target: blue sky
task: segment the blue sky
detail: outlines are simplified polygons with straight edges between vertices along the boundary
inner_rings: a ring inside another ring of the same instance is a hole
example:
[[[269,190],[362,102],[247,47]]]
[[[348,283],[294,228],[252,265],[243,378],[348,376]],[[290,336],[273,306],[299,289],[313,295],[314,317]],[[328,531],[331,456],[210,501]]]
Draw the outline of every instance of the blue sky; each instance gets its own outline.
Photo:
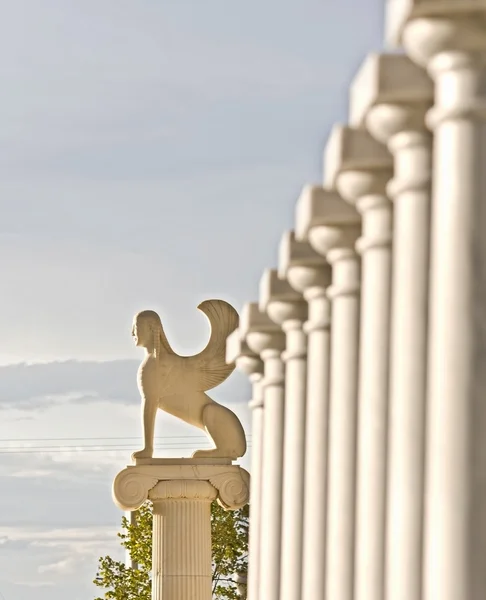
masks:
[[[4,5],[0,25],[0,74],[2,81],[0,143],[0,414],[0,593],[8,600],[63,600],[91,600],[97,592],[92,585],[98,555],[108,552],[121,555],[115,535],[121,516],[109,497],[112,478],[125,464],[140,432],[135,373],[140,355],[129,339],[132,314],[147,307],[159,311],[174,348],[182,353],[196,352],[206,343],[207,325],[195,307],[204,298],[223,297],[240,309],[244,302],[255,299],[262,270],[275,264],[281,233],[292,226],[294,206],[302,185],[322,180],[322,150],[332,123],[346,119],[348,84],[367,52],[382,48],[382,0],[250,0],[238,3],[226,0],[82,0],[19,0]],[[214,396],[233,407],[249,430],[248,387],[243,375],[235,374]],[[166,453],[190,455],[191,447],[191,430],[166,417],[159,420],[157,434],[185,448],[165,449]],[[128,448],[122,451],[80,452],[75,447],[85,444]]]

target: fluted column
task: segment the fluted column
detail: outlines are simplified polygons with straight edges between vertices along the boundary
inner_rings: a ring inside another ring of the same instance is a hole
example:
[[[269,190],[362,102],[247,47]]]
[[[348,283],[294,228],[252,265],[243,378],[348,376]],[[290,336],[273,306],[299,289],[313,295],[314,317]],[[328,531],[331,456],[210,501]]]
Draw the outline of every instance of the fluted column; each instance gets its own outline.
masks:
[[[433,85],[426,72],[404,55],[373,55],[366,59],[353,84],[351,105],[352,121],[358,126],[366,125],[369,132],[379,141],[387,145],[394,158],[394,177],[388,184],[388,196],[394,201],[392,307],[391,320],[390,383],[387,513],[386,575],[387,600],[420,600],[422,596],[422,565],[424,474],[424,440],[426,392],[430,217],[431,137],[425,126],[425,114],[433,100]]]
[[[266,314],[260,311],[257,304],[246,304],[241,316],[240,329],[250,349],[261,357],[264,366],[263,393],[264,410],[263,433],[263,458],[262,473],[259,586],[259,598],[267,600],[279,600],[282,498],[284,417],[285,385],[285,369],[281,354],[285,347],[285,337],[279,327],[272,322]]]
[[[264,409],[262,384],[263,372],[263,364],[259,356],[250,350],[239,329],[228,336],[226,358],[228,363],[236,363],[237,368],[248,376],[252,385],[252,399],[249,404],[252,414],[252,445],[251,468],[250,513],[248,573],[245,587],[248,600],[257,600],[259,596],[259,575],[261,520],[263,437],[263,429]]]
[[[336,192],[317,188],[314,192],[302,195],[297,206],[296,219],[296,233],[302,239],[308,239],[311,244],[332,266],[332,285],[328,289],[328,296],[331,302],[331,364],[330,379],[327,513],[325,588],[319,590],[321,598],[328,600],[353,600],[355,529],[356,426],[358,371],[360,260],[353,247],[360,233],[360,217],[354,208],[342,200]]]
[[[359,364],[357,478],[355,600],[384,600],[384,587],[387,413],[388,397],[391,260],[392,206],[386,195],[386,185],[391,176],[392,159],[387,149],[376,141],[364,130],[336,126],[331,135],[326,152],[325,174],[327,183],[336,188],[344,199],[356,206],[362,217],[362,237],[358,240],[356,248],[361,255],[362,266]]]
[[[217,498],[217,490],[207,481],[176,481],[160,481],[150,493],[153,504],[153,560],[152,595],[153,600],[182,600],[190,598],[196,600],[212,600],[211,537],[210,510],[211,502]]]
[[[153,600],[211,600],[212,594],[211,528],[210,513],[211,502],[216,500],[227,510],[235,510],[247,504],[249,497],[249,475],[245,470],[226,459],[178,459],[152,459],[141,465],[131,465],[121,471],[115,478],[113,485],[113,500],[119,508],[126,511],[137,511],[149,498],[153,503],[152,595]]]
[[[409,2],[401,12],[403,44],[410,57],[428,70],[435,84],[435,104],[427,116],[427,124],[434,134],[429,349],[428,373],[424,582],[424,600],[483,599],[486,595],[486,367],[486,235],[486,6],[481,2],[450,2],[436,5],[435,14],[427,11],[432,3],[421,3],[419,15],[417,2]]]

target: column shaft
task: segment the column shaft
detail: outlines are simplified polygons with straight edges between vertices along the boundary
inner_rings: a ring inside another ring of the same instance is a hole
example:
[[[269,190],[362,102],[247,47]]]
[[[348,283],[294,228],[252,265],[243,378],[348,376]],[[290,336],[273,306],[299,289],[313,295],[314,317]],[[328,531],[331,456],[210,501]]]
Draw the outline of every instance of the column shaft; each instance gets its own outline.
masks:
[[[300,600],[302,573],[303,514],[304,490],[306,385],[307,369],[307,338],[300,321],[288,321],[283,326],[286,336],[287,343],[284,355],[286,373],[285,398],[284,459],[283,492],[281,584],[280,600]]]
[[[383,195],[376,194],[362,197],[357,206],[363,217],[363,237],[357,242],[357,248],[362,256],[362,280],[361,291],[359,393],[358,426],[356,537],[355,600],[382,600],[384,592],[386,469],[387,417],[389,365],[389,342],[392,210],[389,200]]]
[[[425,553],[425,600],[484,599],[486,592],[486,319],[486,79],[485,58],[451,50],[435,57],[434,64],[429,66],[436,85],[436,104],[429,115],[434,134],[433,213],[430,316],[430,345],[428,375],[426,532]],[[475,29],[471,21],[462,31],[464,44]]]
[[[331,331],[331,378],[329,420],[328,510],[327,538],[326,600],[353,600],[355,530],[356,430],[358,371],[359,335],[359,299],[360,271],[359,258],[352,249],[336,248],[328,253],[328,261],[333,265],[333,282],[329,292],[332,304]]]
[[[389,186],[389,194],[394,200],[392,317],[391,322],[391,367],[389,425],[386,578],[388,600],[420,600],[422,587],[423,496],[424,486],[424,441],[427,356],[427,331],[428,307],[431,152],[431,140],[427,132],[401,132],[391,140],[389,146],[395,157],[395,176]]]
[[[250,405],[252,412],[252,450],[250,496],[250,515],[248,574],[248,585],[247,590],[248,600],[259,600],[259,574],[261,531],[262,474],[264,412],[262,383],[260,374],[255,374],[250,377],[253,383],[253,399]]]
[[[260,591],[259,598],[267,600],[279,600],[281,544],[282,490],[284,411],[285,398],[284,377],[284,367],[279,350],[265,350],[260,354],[265,366],[264,381],[264,404],[265,408],[263,436],[263,464],[261,520],[260,571]]]
[[[322,600],[325,596],[326,515],[328,423],[330,340],[329,322],[330,316],[330,304],[324,288],[310,288],[304,293],[309,305],[309,319],[305,328],[308,335],[308,358],[305,461],[303,565],[302,580],[302,597],[306,600]]]
[[[206,481],[169,481],[157,484],[161,491],[158,495],[168,497],[153,500],[153,541],[152,596],[153,600],[211,600],[212,596],[211,533],[210,516],[210,503],[216,496],[216,490]],[[190,488],[190,494],[185,494],[185,488]]]

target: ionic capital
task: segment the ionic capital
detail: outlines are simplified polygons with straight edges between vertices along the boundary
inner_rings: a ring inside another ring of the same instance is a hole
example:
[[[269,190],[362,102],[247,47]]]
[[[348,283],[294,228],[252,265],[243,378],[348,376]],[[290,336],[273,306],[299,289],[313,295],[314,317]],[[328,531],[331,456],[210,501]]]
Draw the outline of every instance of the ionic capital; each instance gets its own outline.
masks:
[[[425,67],[435,82],[435,104],[427,113],[426,122],[429,129],[434,130],[446,120],[486,120],[486,102],[484,96],[484,73],[486,69],[486,6],[484,2],[451,2],[437,2],[441,9],[434,12],[412,10],[405,21],[402,30],[402,41],[407,52],[415,62]],[[430,5],[430,1],[425,3],[426,7]]]
[[[384,196],[386,191],[386,185],[392,175],[393,161],[391,154],[385,146],[374,139],[367,130],[343,126],[335,126],[329,138],[325,153],[325,182],[331,187],[335,188],[346,201],[356,206],[358,200],[366,196]],[[361,212],[360,206],[356,207]]]
[[[251,410],[263,407],[263,400],[261,392],[261,379],[263,378],[264,366],[261,357],[250,349],[240,330],[236,329],[227,339],[226,344],[226,360],[228,364],[235,363],[239,370],[248,376],[253,388],[253,395],[249,405]]]
[[[262,311],[265,311],[273,322],[280,326],[289,321],[296,321],[303,323],[307,317],[307,305],[301,294],[291,287],[288,281],[279,278],[277,270],[269,269],[264,272],[260,282],[260,302],[259,306]]]
[[[328,262],[331,266],[336,260],[336,256],[350,255],[354,254],[354,247],[361,231],[361,224],[347,225],[338,227],[334,226],[320,226],[313,228],[309,235],[309,239],[314,248],[325,254]]]
[[[273,322],[266,313],[260,310],[257,303],[247,303],[243,309],[240,318],[240,332],[244,336],[249,348],[264,361],[269,352],[281,353],[285,347],[285,336],[280,327]]]
[[[279,252],[279,275],[282,279],[286,279],[292,288],[303,295],[307,289],[317,287],[328,287],[331,276],[331,270],[324,257],[318,253],[306,242],[297,240],[293,231],[287,231],[282,237]]]
[[[256,376],[256,380],[263,372],[263,364],[258,354],[257,354],[250,349],[239,328],[228,336],[226,343],[226,362],[229,364],[235,363],[238,369],[247,375],[251,379]]]
[[[155,502],[163,500],[198,500],[210,502],[216,499],[223,508],[230,510],[236,510],[246,505],[249,499],[249,487],[250,477],[248,472],[238,466],[229,464],[213,464],[202,459],[152,459],[152,464],[136,466],[129,466],[119,473],[114,480],[112,493],[115,504],[121,509],[127,511],[137,510],[143,503],[149,499]]]
[[[408,134],[415,132],[426,135],[425,115],[433,102],[434,90],[432,81],[425,71],[410,60],[407,56],[395,54],[380,54],[372,53],[365,59],[351,86],[350,123],[357,128],[365,126],[376,140],[388,146],[392,153],[396,148],[412,143]]]
[[[179,479],[175,480],[159,481],[154,487],[150,489],[148,495],[149,499],[155,502],[163,500],[175,499],[180,500],[184,499],[193,500],[199,500],[209,502],[216,500],[218,493],[217,489],[208,481],[200,480],[183,480]]]
[[[403,45],[412,59],[425,66],[432,56],[448,49],[453,49],[469,51],[484,50],[485,45],[484,34],[486,26],[486,6],[484,2],[476,0],[392,0],[388,2],[385,27],[387,40],[390,46],[397,48]],[[420,30],[412,33],[408,30],[408,26],[414,22],[422,21]]]
[[[355,208],[341,198],[337,192],[323,188],[307,187],[303,191],[298,201],[296,211],[296,239],[307,240],[315,250],[329,262],[329,252],[336,248],[351,248],[354,244],[355,232],[360,230],[361,218]],[[331,282],[331,268],[327,269],[324,287],[328,287]]]

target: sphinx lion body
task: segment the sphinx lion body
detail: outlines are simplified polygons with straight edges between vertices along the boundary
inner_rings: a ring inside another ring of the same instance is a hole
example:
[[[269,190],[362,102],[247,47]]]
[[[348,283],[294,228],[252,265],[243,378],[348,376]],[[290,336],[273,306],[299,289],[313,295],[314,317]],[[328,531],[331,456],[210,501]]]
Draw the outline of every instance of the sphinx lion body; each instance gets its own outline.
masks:
[[[134,458],[152,457],[153,453],[153,444],[156,412],[160,409],[189,424],[203,430],[214,444],[214,448],[206,450],[197,450],[192,457],[230,458],[234,460],[243,456],[246,451],[246,438],[241,424],[238,418],[231,410],[216,402],[206,394],[208,379],[204,378],[206,373],[212,374],[211,363],[195,363],[185,357],[177,355],[169,348],[164,349],[163,344],[157,353],[149,352],[138,369],[138,386],[142,399],[143,413],[144,449],[134,454]],[[214,369],[221,368],[221,356]],[[224,373],[218,378],[225,379],[228,375]]]

